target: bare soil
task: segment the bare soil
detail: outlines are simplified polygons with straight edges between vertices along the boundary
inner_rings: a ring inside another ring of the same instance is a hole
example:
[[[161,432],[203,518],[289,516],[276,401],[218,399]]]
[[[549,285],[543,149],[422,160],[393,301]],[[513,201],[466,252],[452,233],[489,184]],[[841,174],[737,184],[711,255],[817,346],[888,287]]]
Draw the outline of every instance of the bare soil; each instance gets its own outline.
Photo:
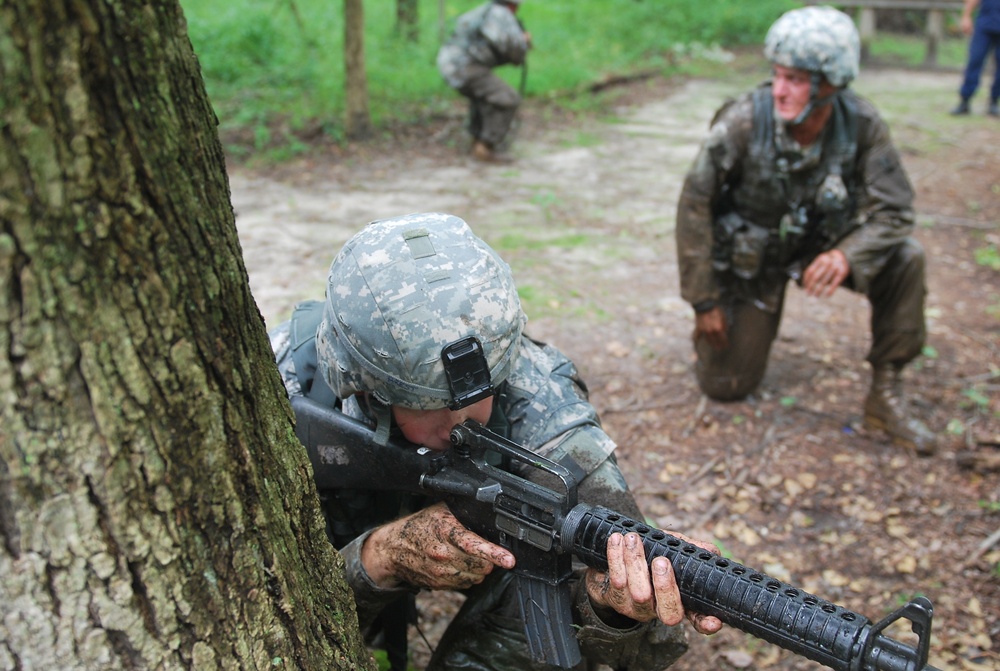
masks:
[[[327,267],[341,244],[366,221],[416,211],[447,211],[463,217],[510,262],[522,291],[531,336],[558,344],[581,368],[609,434],[619,443],[618,459],[650,521],[663,528],[714,541],[736,560],[877,621],[918,594],[930,597],[935,607],[930,663],[942,669],[1000,670],[1000,472],[984,464],[1000,452],[1000,271],[975,253],[1000,239],[1000,120],[983,116],[981,95],[972,117],[950,118],[959,73],[867,69],[856,86],[885,112],[918,195],[919,225],[915,235],[929,253],[928,351],[906,374],[914,409],[940,437],[939,453],[926,459],[904,451],[859,425],[868,382],[868,303],[845,290],[828,300],[810,299],[791,286],[784,320],[763,386],[742,403],[716,403],[701,396],[692,374],[691,309],[679,299],[673,229],[678,188],[714,111],[724,99],[763,79],[762,70],[734,62],[723,79],[640,80],[612,88],[596,111],[571,116],[529,98],[507,164],[481,164],[468,157],[460,99],[448,114],[361,145],[317,147],[308,157],[267,169],[231,166],[233,200],[252,289],[268,325],[286,318],[297,300],[322,296]],[[711,638],[689,633],[692,649],[674,668],[685,670],[822,668],[729,627]],[[446,599],[421,599],[421,630],[433,642],[453,604]],[[426,646],[414,633],[413,658],[418,668],[426,659]],[[905,627],[891,632],[912,644]]]

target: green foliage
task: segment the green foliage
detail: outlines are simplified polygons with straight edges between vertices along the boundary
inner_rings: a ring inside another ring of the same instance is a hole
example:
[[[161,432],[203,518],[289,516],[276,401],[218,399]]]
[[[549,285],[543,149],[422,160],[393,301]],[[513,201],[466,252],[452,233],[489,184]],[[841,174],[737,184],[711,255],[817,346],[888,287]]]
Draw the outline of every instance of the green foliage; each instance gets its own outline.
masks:
[[[927,52],[927,38],[921,34],[906,35],[883,32],[878,33],[871,46],[870,53],[875,62],[897,66],[918,66],[923,63]],[[964,66],[967,53],[968,40],[960,39],[940,41],[938,45],[937,60],[938,65],[957,68]]]
[[[378,671],[388,671],[391,667],[386,651],[379,649],[374,649],[372,653],[377,665]],[[413,666],[412,662],[407,662],[407,671],[416,671],[416,667]]]
[[[585,247],[592,242],[590,238],[584,234],[570,233],[548,238],[539,238],[529,235],[517,233],[510,233],[502,236],[493,246],[499,251],[508,250],[533,250],[545,248],[572,248]]]
[[[994,501],[980,500],[978,503],[981,508],[990,512],[1000,512],[1000,501]]]
[[[264,145],[287,143],[297,131],[318,129],[337,140],[344,108],[343,3],[324,0],[180,0],[188,21],[189,33],[222,128],[246,136],[243,144],[258,152]],[[667,73],[706,50],[701,45],[760,44],[768,26],[784,11],[799,5],[791,0],[715,0],[707,12],[702,4],[668,0],[581,0],[554,2],[527,1],[518,12],[536,45],[528,58],[527,95],[547,98],[567,104],[592,97],[579,95],[595,82],[645,71]],[[457,16],[483,0],[445,0],[441,3],[420,3],[419,40],[412,42],[399,38],[395,29],[395,0],[365,0],[365,57],[372,121],[378,129],[398,121],[412,121],[432,115],[452,104],[457,95],[443,83],[434,63],[442,31],[447,34]],[[522,74],[518,67],[499,68],[498,73],[516,87]],[[438,6],[444,7],[444,17],[438,16]]]
[[[996,271],[1000,271],[1000,250],[995,244],[991,244],[984,247],[977,248],[974,253],[974,257],[977,264],[991,269]]]
[[[965,423],[961,420],[956,418],[951,418],[946,427],[946,432],[950,435],[960,436],[964,434],[966,429]]]
[[[973,386],[972,388],[963,389],[962,394],[968,401],[959,404],[966,407],[969,405],[969,402],[980,411],[985,411],[989,408],[990,400],[983,392]]]

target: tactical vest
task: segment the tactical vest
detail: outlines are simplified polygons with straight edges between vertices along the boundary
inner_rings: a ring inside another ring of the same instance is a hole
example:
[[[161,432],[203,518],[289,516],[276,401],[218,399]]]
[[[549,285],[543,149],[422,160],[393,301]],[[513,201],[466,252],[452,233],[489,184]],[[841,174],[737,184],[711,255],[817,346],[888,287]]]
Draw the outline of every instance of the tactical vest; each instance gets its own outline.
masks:
[[[852,92],[843,89],[832,101],[832,115],[822,139],[823,147],[818,164],[797,170],[788,156],[780,155],[775,140],[775,125],[770,85],[765,85],[752,92],[753,112],[752,139],[735,181],[726,188],[721,215],[733,211],[746,221],[769,231],[767,260],[772,263],[783,257],[786,261],[794,257],[808,239],[815,250],[829,249],[849,231],[854,222],[859,190],[855,173],[857,146],[857,101]],[[839,180],[845,191],[838,197],[826,187]]]

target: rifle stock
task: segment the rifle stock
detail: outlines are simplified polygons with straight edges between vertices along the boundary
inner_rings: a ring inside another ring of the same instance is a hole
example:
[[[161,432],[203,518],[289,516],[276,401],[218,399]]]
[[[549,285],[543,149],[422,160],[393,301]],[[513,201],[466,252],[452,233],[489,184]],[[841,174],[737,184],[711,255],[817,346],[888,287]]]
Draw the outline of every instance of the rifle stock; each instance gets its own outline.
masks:
[[[482,537],[511,550],[516,558],[515,577],[531,653],[537,661],[569,669],[582,659],[573,631],[568,585],[572,555],[597,570],[607,570],[606,547],[610,534],[636,532],[642,537],[648,561],[660,555],[670,559],[686,610],[714,616],[728,625],[838,671],[939,671],[927,663],[933,610],[930,600],[920,596],[875,624],[866,617],[604,507],[576,502],[576,479],[566,468],[519,446],[470,421],[452,428],[452,449],[439,453],[394,441],[385,446],[376,445],[371,427],[302,397],[292,397],[297,420],[296,433],[307,449],[319,489],[382,489],[424,493],[444,500],[462,524]],[[557,479],[560,491],[545,487],[488,463],[490,452]],[[909,621],[918,641],[915,648],[887,636],[883,631],[900,618]]]

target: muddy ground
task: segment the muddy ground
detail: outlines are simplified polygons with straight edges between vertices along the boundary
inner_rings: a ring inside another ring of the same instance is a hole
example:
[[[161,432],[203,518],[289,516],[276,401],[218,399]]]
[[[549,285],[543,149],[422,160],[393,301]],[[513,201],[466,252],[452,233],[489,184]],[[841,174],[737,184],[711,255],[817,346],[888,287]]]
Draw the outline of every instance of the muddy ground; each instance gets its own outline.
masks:
[[[528,334],[558,344],[579,364],[608,431],[619,445],[619,460],[647,516],[658,526],[714,541],[736,560],[876,620],[920,594],[935,603],[931,663],[941,669],[1000,670],[1000,471],[967,466],[967,457],[996,458],[1000,445],[1000,273],[976,250],[1000,243],[1000,120],[983,116],[981,95],[970,118],[950,118],[959,73],[867,69],[855,87],[883,109],[918,194],[919,226],[915,235],[929,253],[928,351],[906,374],[916,411],[941,438],[938,455],[921,459],[862,429],[859,415],[869,382],[867,302],[845,290],[828,300],[811,299],[791,287],[781,332],[760,391],[743,402],[723,404],[701,397],[691,371],[692,310],[679,298],[673,235],[674,207],[682,179],[715,108],[725,99],[764,78],[762,69],[737,62],[720,64],[721,79],[642,80],[610,89],[604,107],[570,116],[531,98],[525,105],[509,163],[484,165],[468,158],[461,100],[448,113],[364,145],[321,147],[307,157],[266,170],[233,164],[231,174],[234,207],[254,295],[269,326],[287,317],[296,300],[322,296],[326,270],[338,247],[367,220],[433,209],[461,215],[512,264],[529,318]],[[692,671],[727,669],[815,669],[819,666],[729,628],[710,639],[690,633],[692,649],[674,668]],[[421,631],[433,642],[453,601],[426,597],[421,600]],[[426,659],[426,645],[414,631],[413,660],[418,669]],[[891,633],[913,645],[904,627]]]

